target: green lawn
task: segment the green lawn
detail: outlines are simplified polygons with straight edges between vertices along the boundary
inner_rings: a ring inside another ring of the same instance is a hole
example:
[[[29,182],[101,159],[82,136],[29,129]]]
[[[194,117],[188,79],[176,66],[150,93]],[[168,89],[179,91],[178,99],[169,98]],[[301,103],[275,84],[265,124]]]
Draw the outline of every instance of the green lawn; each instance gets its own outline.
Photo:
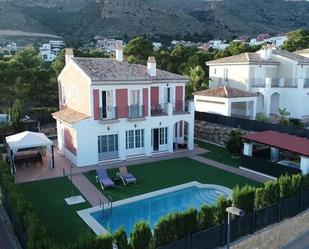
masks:
[[[44,225],[45,225],[50,236],[60,242],[66,243],[75,241],[84,234],[91,231],[88,227],[77,214],[76,211],[91,207],[88,202],[70,206],[63,200],[71,195],[72,187],[73,186],[67,178],[62,177],[53,179],[20,184],[22,189],[22,190],[26,197],[32,204],[36,212]],[[78,190],[74,186],[74,195],[80,194]]]
[[[220,162],[234,167],[238,167],[240,164],[240,158],[232,158],[231,154],[228,152],[226,148],[216,145],[200,141],[196,140],[195,139],[195,143],[199,145],[199,146],[208,150],[210,151],[202,155],[203,157]]]
[[[90,171],[84,175],[99,189],[106,195],[110,195],[113,199],[113,201],[123,199],[134,196],[157,190],[193,181],[197,181],[202,183],[217,184],[232,188],[237,185],[243,185],[248,184],[258,186],[261,184],[246,178],[206,165],[194,160],[187,158],[179,158],[175,159],[162,161],[140,165],[137,165],[128,167],[128,171],[136,177],[138,181],[136,185],[132,184],[125,187],[119,186],[105,190],[102,190],[99,184],[95,182],[96,171]],[[107,171],[110,177],[114,177],[117,171],[115,169]]]

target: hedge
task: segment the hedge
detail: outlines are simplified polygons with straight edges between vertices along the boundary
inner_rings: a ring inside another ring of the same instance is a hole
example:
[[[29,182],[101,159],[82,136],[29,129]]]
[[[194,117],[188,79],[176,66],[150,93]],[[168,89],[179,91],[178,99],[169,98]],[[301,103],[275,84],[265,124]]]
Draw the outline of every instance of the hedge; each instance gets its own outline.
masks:
[[[102,237],[97,237],[92,234],[87,235],[87,236],[74,244],[64,246],[49,238],[45,227],[40,221],[31,204],[24,196],[18,184],[16,184],[7,164],[0,160],[0,186],[3,197],[3,203],[9,214],[13,228],[23,248],[32,249],[83,249],[87,248],[96,249],[112,249],[112,239],[109,235]]]
[[[99,249],[113,249],[113,243],[120,249],[142,249],[157,248],[184,238],[188,235],[221,224],[226,221],[227,217],[226,208],[232,205],[241,208],[246,212],[250,212],[255,208],[262,208],[270,205],[278,201],[298,194],[302,191],[309,191],[309,174],[304,176],[299,175],[287,176],[282,176],[276,181],[266,182],[264,186],[256,189],[248,185],[243,187],[235,186],[233,193],[233,198],[230,200],[222,196],[218,198],[218,200],[216,204],[202,206],[198,212],[196,209],[189,209],[183,212],[173,213],[161,218],[155,226],[153,236],[148,222],[142,221],[135,224],[129,242],[124,228],[119,228],[113,235],[97,236],[89,234],[74,244],[65,246],[59,244],[49,238],[45,228],[41,223],[31,205],[25,198],[18,184],[15,184],[14,179],[10,173],[8,165],[0,161],[0,185],[4,200],[4,204],[14,218],[12,222],[15,231],[20,241],[24,238],[21,236],[25,233],[26,241],[24,248],[31,249],[82,249],[86,248]]]

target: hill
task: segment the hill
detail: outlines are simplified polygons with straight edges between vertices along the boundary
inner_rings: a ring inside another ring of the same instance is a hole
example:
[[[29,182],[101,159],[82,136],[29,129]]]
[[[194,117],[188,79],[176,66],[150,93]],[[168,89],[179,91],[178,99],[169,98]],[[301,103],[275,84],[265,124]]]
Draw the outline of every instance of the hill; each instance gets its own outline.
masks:
[[[254,35],[264,32],[275,33],[284,32],[299,28],[309,28],[309,2],[303,1],[268,0],[226,0],[220,1],[198,0],[73,0],[42,0],[38,1],[32,0],[0,0],[0,30],[16,30],[30,32],[45,33],[62,36],[67,40],[75,40],[88,41],[96,35],[119,37],[128,36],[129,38],[139,35],[144,35],[158,39],[176,39],[185,37],[192,40],[194,36],[200,38],[226,38],[245,34]]]

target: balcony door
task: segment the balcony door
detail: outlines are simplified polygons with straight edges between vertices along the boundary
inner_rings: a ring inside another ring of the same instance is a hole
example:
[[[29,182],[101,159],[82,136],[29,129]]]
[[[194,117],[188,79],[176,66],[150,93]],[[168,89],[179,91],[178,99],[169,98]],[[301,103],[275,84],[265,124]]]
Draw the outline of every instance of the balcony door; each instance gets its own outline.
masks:
[[[102,101],[101,118],[104,119],[110,118],[112,110],[112,92],[110,91],[102,91]]]
[[[140,116],[140,91],[138,90],[131,90],[130,93],[130,116],[132,117],[136,117]]]
[[[166,87],[165,90],[165,103],[173,103],[172,92],[172,88],[170,87]]]

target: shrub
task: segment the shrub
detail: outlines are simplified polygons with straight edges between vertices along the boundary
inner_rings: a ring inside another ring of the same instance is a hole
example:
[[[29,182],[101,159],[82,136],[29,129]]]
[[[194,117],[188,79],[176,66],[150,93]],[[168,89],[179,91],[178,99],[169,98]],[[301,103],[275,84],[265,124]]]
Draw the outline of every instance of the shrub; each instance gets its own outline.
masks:
[[[154,229],[154,240],[155,246],[156,248],[170,243],[176,240],[176,238],[175,234],[176,234],[174,222],[174,214],[171,214],[161,218],[156,225]]]
[[[307,175],[302,176],[302,189],[305,191],[309,191],[309,174],[305,174]]]
[[[286,175],[285,176],[281,176],[278,180],[278,181],[280,188],[280,198],[284,199],[289,197],[293,195],[295,191],[294,190],[292,184],[292,178],[290,176]]]
[[[262,122],[265,123],[270,123],[271,122],[271,118],[269,116],[262,114],[258,114],[256,117],[256,121]]]
[[[302,120],[299,119],[289,118],[289,124],[294,127],[299,128],[304,128],[304,122],[303,124]]]
[[[215,224],[216,211],[217,207],[214,205],[203,205],[200,210],[198,214],[198,218],[200,229],[204,230],[213,226],[217,224]]]
[[[116,244],[118,249],[127,249],[129,248],[128,243],[127,235],[123,227],[121,227],[115,232],[114,232],[113,236],[113,240],[115,244]]]
[[[254,207],[255,197],[255,188],[251,186],[247,185],[243,187],[242,188],[237,185],[233,190],[233,206],[234,206],[243,210],[247,213],[251,212],[252,211]]]
[[[182,214],[184,222],[185,228],[185,233],[189,233],[191,234],[197,232],[199,229],[198,218],[198,213],[196,209],[190,208],[192,209],[189,209]]]
[[[145,249],[149,248],[150,242],[152,237],[151,230],[148,224],[144,221],[140,221],[134,225],[133,231],[131,235],[131,245],[133,249]]]
[[[299,174],[295,175],[293,175],[291,176],[292,188],[291,192],[292,195],[296,195],[300,193],[302,188],[302,180],[303,180],[301,175]]]
[[[243,142],[241,136],[245,133],[240,129],[234,129],[229,133],[227,141],[226,140],[225,145],[228,151],[232,154],[237,154],[235,155],[241,154],[243,147]]]
[[[273,181],[268,181],[270,182],[266,182],[263,187],[259,188],[256,189],[255,196],[255,206],[256,208],[260,208],[265,207],[279,201],[280,197],[280,187],[278,183],[279,182]]]
[[[215,224],[220,224],[226,221],[227,217],[227,215],[226,208],[232,205],[232,201],[222,196],[220,196],[217,202],[217,209],[215,215]]]

